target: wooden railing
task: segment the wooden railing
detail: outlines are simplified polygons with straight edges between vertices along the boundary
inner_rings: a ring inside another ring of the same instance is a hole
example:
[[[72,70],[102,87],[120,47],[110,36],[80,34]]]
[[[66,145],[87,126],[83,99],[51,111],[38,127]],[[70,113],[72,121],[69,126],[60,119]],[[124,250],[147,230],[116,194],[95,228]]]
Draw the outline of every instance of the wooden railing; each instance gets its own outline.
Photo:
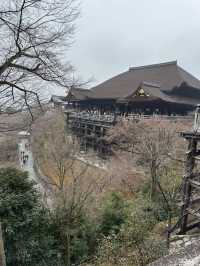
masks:
[[[78,120],[94,122],[109,123],[114,123],[115,119],[116,116],[113,114],[103,114],[105,115],[98,114],[92,113],[94,114],[82,112],[75,113],[77,112],[72,112],[70,113],[69,114],[68,119],[74,119]]]
[[[165,115],[156,115],[158,114],[150,115],[130,114],[127,116],[118,115],[112,114],[104,114],[102,115],[98,113],[75,112],[74,112],[69,112],[69,119],[72,119],[97,122],[113,123],[116,121],[122,121],[141,120],[153,119],[158,120],[167,120],[174,121],[181,120],[190,121],[194,119],[193,115],[180,116],[178,115],[171,116]]]
[[[121,116],[117,118],[123,120],[135,120],[140,119],[138,120],[147,119],[164,120],[176,121],[179,120],[192,120],[195,118],[191,115],[181,116],[176,115],[172,116],[164,115],[147,115],[133,114],[129,114],[129,115],[125,117]]]

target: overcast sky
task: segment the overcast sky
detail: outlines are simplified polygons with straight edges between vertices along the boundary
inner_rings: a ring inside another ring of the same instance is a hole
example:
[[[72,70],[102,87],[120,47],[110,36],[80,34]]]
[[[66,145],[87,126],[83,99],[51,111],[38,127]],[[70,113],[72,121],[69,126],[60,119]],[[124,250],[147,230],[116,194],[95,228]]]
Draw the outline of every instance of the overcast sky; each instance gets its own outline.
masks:
[[[78,75],[86,80],[93,76],[95,80],[92,85],[102,82],[107,79],[126,70],[131,66],[137,66],[176,60],[184,68],[199,78],[200,78],[200,0],[82,0],[82,8],[81,17],[77,22],[77,27],[74,45],[68,53],[68,57],[76,68]]]

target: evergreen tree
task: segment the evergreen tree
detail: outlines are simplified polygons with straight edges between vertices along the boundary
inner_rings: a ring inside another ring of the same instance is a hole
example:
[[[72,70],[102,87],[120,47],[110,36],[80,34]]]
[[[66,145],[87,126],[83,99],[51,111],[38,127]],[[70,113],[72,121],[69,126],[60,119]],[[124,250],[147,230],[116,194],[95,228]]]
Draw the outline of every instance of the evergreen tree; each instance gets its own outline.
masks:
[[[59,253],[57,250],[57,244],[53,234],[53,227],[50,221],[49,211],[42,206],[38,193],[34,187],[34,183],[28,179],[27,173],[14,169],[9,168],[0,170],[0,217],[2,224],[7,264],[9,266],[38,266],[49,265],[47,266],[63,265],[60,259]]]

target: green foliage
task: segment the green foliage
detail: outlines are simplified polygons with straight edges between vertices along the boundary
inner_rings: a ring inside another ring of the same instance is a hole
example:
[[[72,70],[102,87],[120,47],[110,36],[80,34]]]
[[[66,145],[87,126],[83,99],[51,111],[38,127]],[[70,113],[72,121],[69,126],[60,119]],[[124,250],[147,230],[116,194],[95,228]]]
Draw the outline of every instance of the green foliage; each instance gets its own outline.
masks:
[[[141,266],[146,265],[152,262],[158,258],[162,256],[166,255],[167,251],[165,243],[160,239],[156,237],[150,237],[145,239],[142,243],[135,245],[136,244],[129,241],[125,241],[124,236],[125,235],[119,234],[117,236],[113,235],[106,237],[102,240],[98,250],[97,256],[88,264],[84,264],[84,266],[88,265],[95,265],[97,266],[102,265],[125,266]]]
[[[159,173],[159,175],[157,178],[157,187],[155,195],[153,196],[151,200],[150,199],[151,185],[151,181],[148,181],[144,183],[140,189],[140,194],[142,198],[152,202],[154,214],[157,220],[160,221],[164,221],[168,219],[169,215],[170,214],[172,218],[177,216],[179,214],[177,206],[177,201],[179,200],[180,196],[180,187],[182,182],[182,178],[179,172],[180,172],[176,164],[175,165],[171,163],[169,165],[164,167]]]
[[[165,241],[158,236],[152,233],[154,226],[157,222],[153,213],[149,211],[150,209],[151,203],[137,199],[131,205],[129,202],[129,214],[125,222],[121,226],[120,231],[116,234],[111,234],[102,238],[99,245],[96,256],[92,262],[88,265],[117,265],[121,266],[136,265],[141,266],[145,265],[166,254],[167,250]]]
[[[128,214],[128,205],[121,194],[116,192],[112,192],[106,199],[103,207],[101,220],[99,228],[99,232],[104,235],[107,236],[112,233],[116,233],[115,234],[119,232],[122,225],[126,221]]]
[[[69,219],[66,209],[59,208],[51,213],[41,205],[39,196],[34,187],[34,183],[28,179],[27,173],[22,172],[15,169],[0,169],[0,216],[2,224],[5,243],[5,247],[8,266],[42,266],[46,265],[51,266],[58,266],[67,265],[65,258],[68,245],[70,240],[70,265],[78,265],[93,258],[90,265],[144,265],[163,255],[166,251],[165,242],[156,235],[152,233],[155,226],[158,222],[165,219],[162,213],[162,208],[157,202],[148,200],[148,193],[142,192],[138,192],[137,198],[130,200],[125,199],[121,193],[113,192],[108,195],[102,203],[102,207],[96,218],[86,215],[85,211],[81,211]]]
[[[162,205],[156,200],[150,200],[149,195],[149,193],[144,193],[144,191],[140,192],[138,192],[137,197],[134,201],[132,205],[137,212],[141,212],[149,218],[147,219],[150,219],[154,221],[154,223],[160,222],[161,221],[165,221],[167,218],[167,214]],[[143,186],[147,186],[146,184]]]
[[[153,228],[157,221],[156,220],[154,214],[153,206],[151,203],[141,199],[142,198],[138,198],[138,199],[134,201],[132,206],[131,207],[129,218],[122,228],[121,232],[123,233],[124,232],[128,233],[127,235],[131,242],[136,244],[141,243]]]
[[[52,217],[54,226],[54,232],[58,243],[59,249],[65,261],[65,265],[68,265],[69,262],[74,265],[80,265],[81,261],[87,260],[88,256],[94,253],[94,251],[97,245],[97,224],[93,223],[93,219],[87,216],[85,212],[81,211],[79,213],[76,217],[74,216],[69,217],[66,209],[61,209],[57,208],[54,212]]]
[[[75,227],[73,231],[71,231],[71,235],[72,243],[71,242],[72,249],[72,255],[71,259],[72,263],[75,263],[75,265],[80,265],[80,262],[83,261],[87,260],[89,256],[91,256],[94,252],[97,245],[97,228],[95,224],[92,224],[92,221],[85,216],[79,221],[79,225]]]
[[[31,266],[38,265],[36,266],[51,265],[62,265],[58,258],[59,256],[56,249],[56,242],[52,233],[52,228],[48,211],[43,207],[41,206],[39,196],[34,187],[33,182],[29,180],[26,172],[22,172],[18,170],[9,168],[9,169],[0,169],[0,217],[2,224],[6,256],[8,266]]]
[[[159,179],[161,189],[162,189],[163,193],[162,195],[161,190],[158,196],[157,201],[161,207],[162,206],[167,212],[167,209],[171,212],[172,217],[174,217],[178,215],[177,201],[180,199],[180,190],[182,182],[182,178],[181,173],[182,175],[182,168],[181,171],[177,168],[177,164],[173,163],[174,164],[170,163],[167,167],[166,166],[160,174],[160,181]],[[163,195],[164,194],[169,206],[168,208],[165,200],[163,199]],[[169,209],[170,206],[170,211]]]

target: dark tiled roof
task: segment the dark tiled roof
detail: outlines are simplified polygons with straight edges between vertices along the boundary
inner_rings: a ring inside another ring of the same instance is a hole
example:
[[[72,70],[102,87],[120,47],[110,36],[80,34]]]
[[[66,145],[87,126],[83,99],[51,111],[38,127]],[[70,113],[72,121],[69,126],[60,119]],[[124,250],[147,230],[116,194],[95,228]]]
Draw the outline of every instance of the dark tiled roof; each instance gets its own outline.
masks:
[[[74,100],[84,100],[91,97],[92,93],[92,91],[87,89],[78,88],[72,87],[69,91],[67,96],[67,100],[68,99],[73,101]]]
[[[134,92],[139,86],[143,81],[157,84],[160,88],[161,91],[170,92],[176,87],[180,87],[182,83],[187,83],[188,87],[192,87],[196,88],[200,90],[200,81],[177,65],[177,61],[173,61],[173,62],[137,67],[130,68],[129,71],[123,73],[110,79],[91,89],[92,93],[90,98],[106,99],[104,98],[111,99],[115,99],[122,98]]]
[[[52,95],[50,101],[54,103],[60,104],[65,102],[66,101],[66,97],[64,96]]]
[[[159,99],[166,102],[176,103],[183,104],[192,105],[196,105],[199,103],[199,99],[197,98],[191,98],[189,99],[188,97],[169,95],[161,91],[160,86],[156,84],[154,84],[147,82],[142,82],[138,88],[138,90],[143,89],[143,90],[146,96],[147,94],[148,96],[141,97],[137,97],[136,94],[137,90],[133,93],[125,98],[121,99],[122,103],[123,101],[123,99],[127,99],[129,101],[145,101]]]

